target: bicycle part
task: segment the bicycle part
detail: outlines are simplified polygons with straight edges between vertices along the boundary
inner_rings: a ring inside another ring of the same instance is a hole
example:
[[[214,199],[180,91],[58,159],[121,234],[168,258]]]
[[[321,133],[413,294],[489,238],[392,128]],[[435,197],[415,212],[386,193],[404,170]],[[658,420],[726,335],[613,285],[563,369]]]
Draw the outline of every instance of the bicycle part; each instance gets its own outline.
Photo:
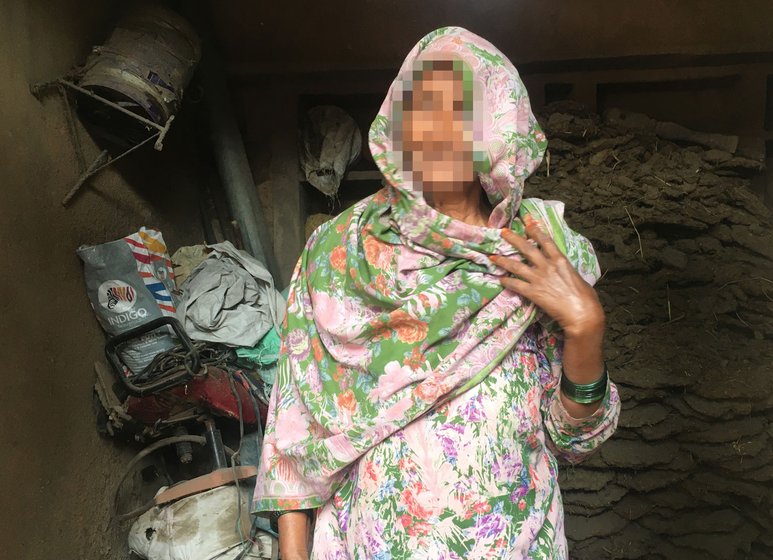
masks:
[[[223,469],[227,467],[227,466],[221,432],[216,427],[214,421],[211,419],[207,419],[204,423],[206,428],[205,437],[212,451],[214,470]]]
[[[119,480],[114,494],[113,505],[118,520],[122,521],[133,518],[147,511],[155,505],[155,497],[141,506],[125,513],[118,513],[118,502],[119,492],[124,482],[128,476],[143,459],[152,453],[165,447],[183,442],[188,442],[202,445],[206,445],[206,438],[202,436],[188,435],[186,436],[175,436],[162,439],[148,446],[138,453],[128,464]],[[228,456],[233,456],[235,452],[226,446],[222,447]]]
[[[184,464],[190,464],[193,459],[193,454],[192,444],[189,442],[181,442],[175,445],[176,451],[179,461]],[[175,431],[175,436],[181,436],[188,435],[187,429],[183,426],[178,426]]]

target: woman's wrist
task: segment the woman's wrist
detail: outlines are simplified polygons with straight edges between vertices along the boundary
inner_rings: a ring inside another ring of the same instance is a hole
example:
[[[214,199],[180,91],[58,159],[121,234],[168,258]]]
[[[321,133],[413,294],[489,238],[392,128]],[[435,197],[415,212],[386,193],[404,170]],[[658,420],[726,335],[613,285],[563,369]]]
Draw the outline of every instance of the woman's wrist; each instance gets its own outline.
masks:
[[[588,384],[598,381],[604,373],[603,348],[604,330],[604,319],[602,314],[576,326],[572,329],[564,331],[563,374],[570,381],[575,384]]]
[[[602,341],[605,329],[605,317],[603,309],[599,308],[582,315],[580,319],[577,319],[562,326],[566,340],[575,339],[584,343],[592,342],[596,340]]]

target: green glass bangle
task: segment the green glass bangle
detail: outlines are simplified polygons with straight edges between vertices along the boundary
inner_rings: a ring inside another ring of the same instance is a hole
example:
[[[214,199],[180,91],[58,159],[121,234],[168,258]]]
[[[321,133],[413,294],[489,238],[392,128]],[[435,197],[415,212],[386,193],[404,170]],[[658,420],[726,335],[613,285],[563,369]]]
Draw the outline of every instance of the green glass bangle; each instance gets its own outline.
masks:
[[[565,375],[562,375],[560,385],[562,393],[571,400],[579,404],[591,404],[603,399],[607,391],[608,379],[608,370],[605,362],[603,374],[598,380],[588,384],[577,384],[568,379]]]

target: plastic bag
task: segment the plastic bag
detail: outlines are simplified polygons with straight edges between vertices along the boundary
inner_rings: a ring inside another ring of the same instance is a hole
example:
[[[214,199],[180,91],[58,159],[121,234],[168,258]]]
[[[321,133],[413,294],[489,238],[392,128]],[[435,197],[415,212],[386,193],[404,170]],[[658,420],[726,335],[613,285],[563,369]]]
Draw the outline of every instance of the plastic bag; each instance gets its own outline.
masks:
[[[277,543],[267,532],[259,531],[252,546],[245,538],[250,535],[251,517],[249,513],[250,491],[242,484],[238,490],[234,485],[220,487],[185,498],[164,506],[156,506],[140,516],[131,527],[128,541],[130,550],[142,558],[150,560],[234,560],[238,558],[275,558]],[[246,546],[250,550],[245,556],[241,556]]]
[[[82,246],[76,251],[84,264],[84,274],[88,295],[93,309],[103,329],[110,335],[116,335],[140,326],[161,316],[176,316],[177,301],[174,295],[174,273],[162,235],[159,231],[142,227],[138,232],[115,241],[93,246]],[[121,350],[121,357],[132,373],[138,373],[145,369],[155,355],[173,347],[175,343],[171,333],[164,329],[159,329],[125,345]]]
[[[286,304],[280,293],[275,290],[272,276],[260,262],[244,251],[238,250],[228,241],[207,246],[210,252],[209,256],[195,268],[181,286],[179,313],[186,331],[191,339],[247,347],[255,346],[272,326],[279,327],[284,316]]]
[[[341,108],[329,105],[323,105],[312,108],[307,112],[305,122],[301,130],[301,141],[300,162],[307,181],[327,196],[334,196],[337,192],[341,181],[348,167],[359,159],[362,143],[361,133],[354,119]]]

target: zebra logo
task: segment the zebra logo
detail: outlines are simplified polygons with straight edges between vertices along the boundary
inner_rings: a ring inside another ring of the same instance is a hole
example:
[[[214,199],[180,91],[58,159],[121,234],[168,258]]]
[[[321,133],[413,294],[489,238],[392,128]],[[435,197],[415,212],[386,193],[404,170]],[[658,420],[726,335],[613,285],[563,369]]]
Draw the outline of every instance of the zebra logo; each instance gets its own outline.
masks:
[[[106,309],[115,313],[123,313],[129,310],[135,305],[136,299],[136,290],[128,284],[119,280],[110,280],[101,284],[98,291],[99,303]]]
[[[130,302],[134,300],[134,292],[131,287],[112,287],[107,289],[107,296],[108,308],[112,310],[116,305],[120,301]]]

